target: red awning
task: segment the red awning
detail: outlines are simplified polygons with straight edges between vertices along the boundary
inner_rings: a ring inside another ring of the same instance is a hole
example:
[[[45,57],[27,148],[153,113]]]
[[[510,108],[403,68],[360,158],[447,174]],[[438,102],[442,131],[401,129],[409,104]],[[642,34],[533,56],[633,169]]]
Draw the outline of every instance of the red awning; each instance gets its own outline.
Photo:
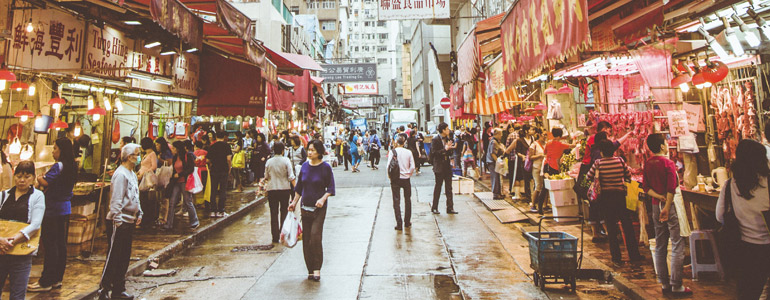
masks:
[[[327,104],[325,93],[322,84],[324,80],[324,78],[320,77],[311,76],[311,80],[314,87],[315,86],[322,99],[322,104],[325,106],[329,105]]]
[[[467,84],[477,78],[480,71],[483,58],[487,55],[502,52],[502,46],[500,36],[501,32],[500,27],[500,22],[505,14],[503,13],[497,15],[481,21],[477,23],[472,31],[465,38],[458,49],[457,57],[458,63],[458,82],[463,85]]]
[[[273,111],[291,111],[294,96],[291,92],[284,90],[279,89],[278,87],[272,84],[267,84],[267,90],[266,109]]]
[[[324,71],[324,69],[315,61],[311,57],[304,55],[275,51],[267,47],[265,47],[267,58],[277,66],[278,72],[286,74],[289,73],[298,75],[302,73],[303,70]]]
[[[261,88],[264,86],[259,67],[242,62],[231,60],[206,49],[201,56],[201,70],[207,70],[200,73],[200,91],[197,107],[197,113],[201,115],[244,116],[264,116],[265,104],[264,97],[266,92]]]
[[[304,103],[308,103],[308,111],[311,115],[315,115],[315,107],[313,99],[311,81],[311,77],[308,70],[304,70],[301,76],[291,75],[280,75],[279,78],[292,82],[294,85],[294,97],[293,102]]]

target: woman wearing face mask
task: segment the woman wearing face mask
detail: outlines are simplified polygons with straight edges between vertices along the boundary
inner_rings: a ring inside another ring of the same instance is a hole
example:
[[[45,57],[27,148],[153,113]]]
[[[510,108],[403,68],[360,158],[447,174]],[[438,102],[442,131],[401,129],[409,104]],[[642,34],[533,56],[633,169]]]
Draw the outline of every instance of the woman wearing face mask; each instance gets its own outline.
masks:
[[[32,161],[22,161],[17,165],[14,175],[15,186],[9,190],[3,191],[0,200],[0,220],[19,222],[30,224],[11,236],[0,236],[0,298],[2,298],[2,293],[5,280],[9,277],[10,300],[24,300],[32,262],[32,258],[36,253],[29,255],[6,255],[15,245],[25,242],[37,234],[40,229],[45,212],[45,195],[40,191],[35,189],[31,186],[35,180],[35,167]]]
[[[32,292],[47,292],[54,288],[60,288],[66,267],[67,251],[67,233],[73,193],[77,171],[73,154],[72,143],[67,138],[60,138],[55,142],[52,154],[56,162],[45,175],[41,175],[36,179],[40,187],[45,189],[46,201],[46,210],[41,229],[41,243],[44,250],[44,265],[41,278],[37,283],[29,285],[28,290]]]

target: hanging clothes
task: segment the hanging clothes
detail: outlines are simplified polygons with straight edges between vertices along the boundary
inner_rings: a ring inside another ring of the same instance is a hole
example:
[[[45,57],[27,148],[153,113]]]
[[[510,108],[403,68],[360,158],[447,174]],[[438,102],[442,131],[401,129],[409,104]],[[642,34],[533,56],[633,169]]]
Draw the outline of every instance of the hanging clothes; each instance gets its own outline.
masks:
[[[560,120],[563,119],[563,114],[562,112],[560,103],[556,100],[552,100],[549,106],[547,114],[548,119],[556,120]]]

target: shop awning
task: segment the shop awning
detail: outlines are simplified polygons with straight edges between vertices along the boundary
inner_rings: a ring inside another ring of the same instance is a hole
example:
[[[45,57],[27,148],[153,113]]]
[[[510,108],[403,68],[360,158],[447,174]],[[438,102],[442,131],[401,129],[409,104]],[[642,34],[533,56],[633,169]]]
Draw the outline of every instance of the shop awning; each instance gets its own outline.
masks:
[[[267,84],[267,90],[266,109],[272,111],[291,111],[294,96],[291,92],[284,89],[280,89],[274,85],[270,84]],[[284,80],[279,78],[279,82]],[[289,82],[292,86],[294,84]]]
[[[313,86],[317,88],[317,90],[321,97],[322,101],[321,103],[325,106],[329,105],[326,101],[326,98],[322,83],[324,80],[324,78],[320,77],[311,76],[311,79]]]
[[[319,71],[325,71],[322,67],[310,57],[306,55],[287,53],[273,50],[265,46],[266,55],[277,67],[279,73],[286,74],[291,74],[300,75],[304,70]]]
[[[200,92],[196,111],[201,115],[244,116],[264,116],[265,104],[265,93],[263,87],[272,85],[264,85],[260,68],[254,65],[226,58],[205,48],[201,56],[201,70],[207,70],[200,73]]]
[[[467,84],[478,77],[482,61],[484,57],[490,54],[499,53],[502,49],[500,38],[500,23],[505,14],[502,13],[476,23],[475,27],[471,30],[463,41],[458,49],[457,55],[458,65],[458,82],[463,85]]]
[[[278,78],[279,89],[291,92],[292,93],[293,93],[294,85],[292,82],[281,78]]]
[[[475,34],[480,47],[480,54],[481,60],[489,54],[500,53],[502,50],[502,45],[500,41],[501,30],[500,29],[500,23],[505,14],[502,13],[481,21],[476,24]]]
[[[492,115],[509,110],[520,101],[518,94],[515,89],[506,89],[505,91],[498,93],[491,97],[486,97],[483,84],[479,83],[476,83],[476,97],[471,101],[465,104],[463,114]]]
[[[291,75],[281,75],[278,77],[291,82],[294,84],[294,93],[293,102],[304,103],[308,103],[308,111],[311,115],[315,115],[315,105],[313,99],[311,80],[311,77],[308,70],[304,70],[301,76]]]

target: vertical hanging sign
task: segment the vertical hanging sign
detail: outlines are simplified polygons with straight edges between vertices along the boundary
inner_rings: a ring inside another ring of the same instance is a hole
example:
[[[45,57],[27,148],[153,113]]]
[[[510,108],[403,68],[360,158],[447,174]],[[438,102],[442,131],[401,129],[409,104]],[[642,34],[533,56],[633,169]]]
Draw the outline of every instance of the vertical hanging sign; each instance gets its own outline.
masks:
[[[587,0],[519,0],[513,6],[501,23],[501,37],[505,79],[509,88],[514,87],[518,81],[523,80],[539,72],[544,68],[551,66],[589,47],[591,43],[587,12]]]

